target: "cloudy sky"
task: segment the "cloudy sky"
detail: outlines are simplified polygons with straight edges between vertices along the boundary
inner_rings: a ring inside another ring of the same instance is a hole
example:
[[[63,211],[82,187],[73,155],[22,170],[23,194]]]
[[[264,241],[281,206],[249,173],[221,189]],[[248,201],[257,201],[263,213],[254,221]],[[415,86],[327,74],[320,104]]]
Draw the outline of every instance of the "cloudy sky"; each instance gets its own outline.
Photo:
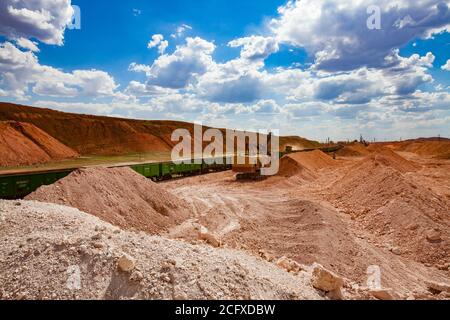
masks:
[[[379,140],[431,136],[450,136],[450,0],[304,0],[298,1],[266,0],[231,1],[227,0],[159,1],[0,0],[0,100],[73,112],[148,119],[170,119],[201,122],[208,125],[244,129],[279,129],[282,134],[294,134],[316,139],[355,139],[362,133],[366,138]],[[81,20],[73,21],[74,9],[73,5],[79,6]]]

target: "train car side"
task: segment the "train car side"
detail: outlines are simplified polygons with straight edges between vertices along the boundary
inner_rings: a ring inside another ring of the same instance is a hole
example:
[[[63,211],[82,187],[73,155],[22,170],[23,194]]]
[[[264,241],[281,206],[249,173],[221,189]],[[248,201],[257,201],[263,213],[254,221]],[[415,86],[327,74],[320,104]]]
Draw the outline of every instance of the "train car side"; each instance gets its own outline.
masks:
[[[186,163],[160,162],[126,165],[138,173],[146,177],[155,181],[198,174],[205,174],[210,172],[214,172],[231,169],[231,156],[223,156],[201,161]],[[38,189],[41,185],[49,185],[68,175],[78,168],[71,168],[63,170],[54,170],[38,172],[15,174],[0,175],[0,199],[17,199],[22,198]]]
[[[0,176],[0,198],[5,199],[16,199],[21,198],[29,194],[34,191],[38,188],[43,185],[50,185],[63,178],[70,174],[74,170],[72,169],[68,170],[58,171],[41,172],[29,174],[18,174],[6,175]]]

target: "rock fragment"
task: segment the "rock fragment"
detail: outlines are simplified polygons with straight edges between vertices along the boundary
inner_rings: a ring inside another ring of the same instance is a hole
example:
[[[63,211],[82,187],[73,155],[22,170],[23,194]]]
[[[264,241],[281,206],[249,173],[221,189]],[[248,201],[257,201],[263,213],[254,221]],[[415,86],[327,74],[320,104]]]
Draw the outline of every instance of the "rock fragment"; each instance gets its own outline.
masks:
[[[328,293],[332,293],[333,298],[342,299],[341,289],[344,283],[343,279],[334,273],[328,270],[321,265],[316,263],[313,264],[313,269],[311,281],[312,286],[317,289],[324,291]]]
[[[441,241],[441,233],[439,231],[435,230],[430,230],[426,232],[426,237],[429,242],[437,242]]]
[[[301,265],[295,261],[284,256],[283,256],[276,261],[276,265],[283,269],[284,269],[289,272],[296,273],[300,272],[303,269]]]
[[[221,242],[219,238],[210,232],[208,230],[206,227],[202,226],[200,229],[198,236],[198,239],[206,242],[212,246],[215,247],[219,247],[221,246]]]
[[[379,289],[370,289],[369,292],[371,295],[377,299],[382,300],[394,300],[394,295],[391,288],[381,288]]]
[[[118,261],[117,263],[118,267],[119,270],[123,272],[128,272],[132,271],[135,267],[135,260],[132,258],[126,255],[123,255]]]
[[[427,281],[427,286],[428,290],[432,292],[439,293],[443,292],[450,293],[450,285],[445,283],[439,282],[441,283],[430,281],[428,283]]]

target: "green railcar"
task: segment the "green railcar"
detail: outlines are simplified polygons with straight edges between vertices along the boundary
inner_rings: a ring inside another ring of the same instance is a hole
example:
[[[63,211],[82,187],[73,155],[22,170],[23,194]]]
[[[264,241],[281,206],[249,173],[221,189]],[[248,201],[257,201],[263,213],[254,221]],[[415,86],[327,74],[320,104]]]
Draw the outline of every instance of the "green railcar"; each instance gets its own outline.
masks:
[[[205,159],[203,161],[203,172],[215,171],[219,171],[224,170],[224,169],[226,166],[226,161],[225,157],[215,157],[217,158]]]
[[[203,160],[198,163],[184,163],[178,164],[171,162],[165,162],[138,164],[127,165],[133,170],[142,175],[155,181],[165,179],[169,179],[176,176],[186,176],[194,174],[209,173],[207,172],[226,170],[231,168],[231,156],[216,157],[212,162]],[[45,171],[24,173],[0,175],[0,199],[17,199],[22,198],[38,189],[41,185],[49,185],[67,176],[78,168],[71,168],[62,170],[51,170]]]
[[[0,198],[5,199],[15,199],[22,198],[31,193],[43,185],[50,185],[63,178],[70,174],[74,169],[68,169],[68,170],[40,172],[24,174],[16,174],[0,175]]]
[[[160,164],[158,163],[146,163],[148,164],[143,164],[131,165],[130,168],[142,175],[153,180],[158,180],[161,174],[160,171]]]
[[[163,162],[159,164],[160,168],[160,179],[165,179],[170,178],[175,174],[176,168],[176,164],[172,162]]]
[[[185,163],[175,164],[174,169],[174,173],[172,174],[179,175],[183,175],[198,174],[202,172],[202,162],[198,163],[192,162],[194,163]]]

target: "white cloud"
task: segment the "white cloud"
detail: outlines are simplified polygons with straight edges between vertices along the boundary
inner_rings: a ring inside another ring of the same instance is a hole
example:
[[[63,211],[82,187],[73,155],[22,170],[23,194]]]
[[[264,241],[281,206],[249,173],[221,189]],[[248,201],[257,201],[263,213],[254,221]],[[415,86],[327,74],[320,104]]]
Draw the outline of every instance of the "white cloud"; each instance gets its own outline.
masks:
[[[392,50],[400,47],[417,38],[425,38],[435,33],[450,29],[450,11],[447,4],[439,0],[433,0],[413,1],[399,0],[393,2],[389,0],[379,0],[376,4],[381,8],[381,30],[370,30],[365,26],[368,16],[366,9],[374,2],[370,0],[349,1],[331,0],[325,1],[307,0],[295,1],[289,1],[286,5],[279,8],[280,17],[273,20],[268,24],[276,36],[278,41],[305,48],[310,54],[314,55],[317,68],[336,71],[357,69],[363,66],[372,67],[387,67],[399,62],[395,60],[386,61],[385,57],[391,55]]]
[[[172,94],[177,93],[176,90],[169,89],[156,86],[148,85],[147,84],[136,81],[131,81],[128,85],[124,91],[125,95],[132,96],[136,98],[147,97],[151,97],[157,95]]]
[[[450,71],[450,59],[440,68],[443,70]]]
[[[169,44],[168,41],[164,40],[163,40],[158,47],[158,51],[160,55],[164,54],[164,53],[167,48]]]
[[[233,103],[249,103],[261,99],[263,91],[262,83],[258,73],[249,73],[247,74],[241,74],[237,76],[219,80],[218,78],[201,79],[198,87],[203,97],[212,102]]]
[[[150,76],[151,66],[142,64],[138,64],[134,62],[133,62],[129,65],[128,69],[129,71],[138,72],[143,72]]]
[[[286,100],[297,103],[314,100],[337,104],[357,105],[366,104],[383,96],[400,96],[411,95],[423,84],[432,82],[433,78],[427,73],[427,69],[432,67],[435,58],[431,51],[422,57],[416,54],[402,58],[395,49],[388,58],[396,61],[390,68],[369,68],[363,67],[350,71],[336,73],[320,71],[314,68],[307,70],[278,68],[273,71],[264,70],[264,59],[278,48],[273,38],[255,36],[233,40],[230,45],[243,47],[239,57],[223,63],[217,63],[211,58],[215,48],[214,44],[200,38],[187,38],[186,44],[178,47],[173,54],[160,56],[151,66],[132,63],[128,69],[138,72],[145,72],[148,78],[146,85],[140,92],[156,86],[173,89],[182,89],[212,103],[227,104],[256,104],[261,100],[275,99],[279,101]]]
[[[253,112],[264,114],[272,114],[280,112],[280,107],[277,103],[277,102],[271,99],[267,100],[262,100],[257,103],[253,106],[252,111]]]
[[[167,55],[163,55],[157,58],[151,66],[141,65],[134,63],[130,65],[129,69],[133,71],[145,71],[148,77],[148,84],[167,88],[178,89],[185,88],[190,82],[194,78],[198,75],[204,74],[210,67],[214,63],[211,56],[215,49],[214,43],[205,40],[198,37],[194,38],[187,37],[186,44],[178,46],[173,54]]]
[[[274,87],[276,91],[283,92],[290,101],[305,101],[310,100],[327,101],[336,104],[364,104],[384,96],[403,96],[412,94],[423,84],[433,82],[433,77],[427,73],[434,60],[434,55],[429,53],[421,57],[416,54],[406,58],[399,56],[397,51],[394,58],[399,62],[395,67],[379,69],[362,67],[351,71],[335,73],[313,70],[301,71],[297,69],[283,69],[267,77],[267,88]]]
[[[29,86],[34,94],[57,97],[67,97],[84,96],[95,97],[102,96],[121,97],[116,90],[117,86],[113,78],[106,72],[97,70],[74,70],[73,72],[67,73],[53,67],[40,64],[35,54],[31,51],[21,51],[10,42],[0,43],[0,84],[4,92],[11,96],[21,99],[26,99],[29,92]]]
[[[24,49],[27,49],[33,52],[38,52],[40,51],[37,45],[37,43],[25,38],[22,37],[18,39],[17,38],[16,43],[17,45]]]
[[[318,116],[324,114],[326,111],[332,109],[327,103],[312,101],[307,102],[290,104],[283,105],[283,112],[288,114],[294,118],[305,118]]]
[[[228,103],[253,103],[264,98],[264,79],[268,74],[260,70],[264,67],[264,59],[271,53],[279,49],[277,46],[270,38],[256,37],[249,37],[235,40],[231,42],[231,46],[243,46],[241,54],[238,58],[230,60],[224,63],[217,63],[213,60],[207,72],[197,77],[196,81],[195,91],[198,95],[211,102]],[[259,48],[258,44],[262,45]]]
[[[273,53],[278,52],[279,48],[278,44],[275,38],[271,37],[251,36],[237,39],[229,42],[228,45],[231,47],[242,47],[241,53],[241,57],[246,59],[253,60],[261,59],[263,60]]]
[[[73,13],[74,13],[70,0],[2,0],[0,3],[0,33],[10,39],[25,38],[34,38],[47,44],[63,45],[64,32],[67,25],[71,22]]]
[[[164,36],[160,34],[154,34],[151,41],[149,41],[147,47],[149,48],[153,48],[159,45],[160,43],[164,38]]]
[[[169,44],[168,41],[164,40],[164,36],[160,34],[156,34],[152,36],[152,40],[148,42],[147,48],[152,48],[157,47],[160,55],[164,54],[164,53],[167,48]]]

